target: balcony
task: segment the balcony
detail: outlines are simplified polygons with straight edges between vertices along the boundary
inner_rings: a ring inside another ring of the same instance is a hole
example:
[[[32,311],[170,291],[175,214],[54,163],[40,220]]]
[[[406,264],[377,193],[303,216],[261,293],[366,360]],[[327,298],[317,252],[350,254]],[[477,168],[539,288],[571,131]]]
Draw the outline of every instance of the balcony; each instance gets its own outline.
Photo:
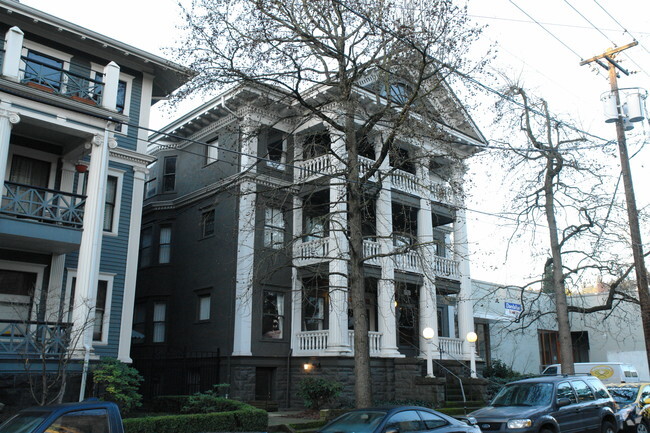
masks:
[[[297,333],[298,348],[293,352],[297,356],[320,356],[327,355],[326,351],[328,342],[329,330],[320,330],[318,331],[305,331]],[[368,333],[369,341],[369,348],[370,356],[379,356],[381,349],[381,333],[372,331]],[[354,330],[348,330],[348,340],[351,350],[348,355],[353,357],[354,353],[353,347],[354,335]]]
[[[35,357],[52,358],[56,358],[66,353],[70,340],[71,323],[59,323],[35,321],[22,322],[20,321],[4,321],[0,320],[0,358],[13,358],[17,355],[31,358]]]
[[[39,251],[62,253],[73,251],[77,249],[80,243],[85,201],[86,196],[6,181],[4,185],[4,192],[0,206],[0,243],[6,248],[17,247]]]

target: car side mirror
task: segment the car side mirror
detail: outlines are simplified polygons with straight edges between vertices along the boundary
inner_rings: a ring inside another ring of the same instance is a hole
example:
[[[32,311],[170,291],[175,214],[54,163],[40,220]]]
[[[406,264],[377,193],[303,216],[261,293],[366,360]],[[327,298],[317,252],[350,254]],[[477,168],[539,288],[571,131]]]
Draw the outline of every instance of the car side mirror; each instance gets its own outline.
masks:
[[[571,404],[571,400],[568,398],[559,398],[557,401],[557,405],[558,407],[562,407],[567,406]]]

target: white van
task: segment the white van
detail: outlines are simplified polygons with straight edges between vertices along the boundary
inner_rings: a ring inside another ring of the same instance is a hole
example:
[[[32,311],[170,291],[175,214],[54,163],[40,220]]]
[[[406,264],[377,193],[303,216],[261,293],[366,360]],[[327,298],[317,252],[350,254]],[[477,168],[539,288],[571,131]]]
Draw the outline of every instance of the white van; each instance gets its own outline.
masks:
[[[587,363],[574,363],[574,369],[576,374],[590,374],[598,378],[604,383],[636,383],[640,382],[638,372],[633,365],[617,362],[589,362]],[[561,374],[561,368],[560,364],[551,364],[543,370],[542,375],[554,375]]]

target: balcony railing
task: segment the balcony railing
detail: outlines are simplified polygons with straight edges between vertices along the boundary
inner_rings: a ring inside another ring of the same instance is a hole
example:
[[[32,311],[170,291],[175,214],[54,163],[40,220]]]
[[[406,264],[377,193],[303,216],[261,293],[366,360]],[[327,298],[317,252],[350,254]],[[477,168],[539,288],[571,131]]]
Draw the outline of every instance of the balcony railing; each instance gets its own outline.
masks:
[[[85,202],[85,196],[81,195],[43,188],[7,181],[4,184],[5,190],[0,207],[0,213],[26,218],[32,218],[42,222],[65,225],[77,228],[82,228]]]
[[[318,178],[325,175],[329,175],[333,174],[333,170],[334,168],[328,153],[314,158],[303,161],[298,163],[296,172],[297,178],[296,180],[300,182],[304,182]]]
[[[21,59],[24,64],[24,69],[21,69],[22,75],[22,82],[27,85],[44,91],[65,96],[92,105],[101,105],[102,91],[105,85],[102,81],[94,79],[68,71],[55,65],[56,62],[47,63],[33,58],[22,56]]]
[[[309,266],[307,265],[323,262],[329,260],[329,238],[318,238],[318,239],[302,242],[298,241],[294,246],[294,260],[296,261],[296,265],[301,266]]]
[[[416,250],[413,250],[404,252],[400,253],[397,253],[393,256],[394,258],[395,267],[397,270],[416,273],[422,273],[422,268],[421,261],[420,252]]]
[[[396,170],[392,173],[391,180],[393,188],[402,192],[415,195],[419,195],[418,181],[415,175],[401,170]]]
[[[444,277],[454,279],[460,279],[459,265],[459,261],[455,260],[438,256],[434,256],[432,259],[432,263],[433,271],[436,276]]]
[[[462,347],[463,343],[463,340],[458,338],[443,337],[439,337],[439,346],[440,356],[445,359],[453,358],[457,359],[461,359],[463,355],[463,351]]]
[[[436,201],[442,203],[449,204],[455,206],[461,206],[459,194],[455,193],[451,187],[436,182],[432,182],[430,187],[431,189],[432,198]]]
[[[315,355],[324,352],[327,348],[328,342],[329,330],[320,330],[316,331],[305,331],[298,333],[297,337],[298,343],[298,354],[304,355],[307,354],[313,354]],[[381,350],[381,333],[372,331],[368,333],[369,341],[369,351],[371,356],[378,356]],[[353,351],[354,331],[349,329],[348,334],[348,341],[351,348],[350,356],[353,356]]]
[[[71,323],[56,323],[36,321],[23,322],[19,321],[0,321],[0,356],[13,356],[17,355],[33,357],[35,356],[48,358],[60,356],[67,351],[70,340]]]
[[[379,356],[381,349],[381,338],[382,334],[378,332],[370,331],[368,333],[368,338],[369,350],[370,356]],[[349,343],[352,350],[350,355],[354,355],[354,331],[349,329],[348,333]]]
[[[364,257],[373,257],[370,259],[365,261],[365,263],[371,265],[380,266],[381,264],[379,255],[381,252],[381,245],[377,242],[366,238],[363,242],[363,253]]]

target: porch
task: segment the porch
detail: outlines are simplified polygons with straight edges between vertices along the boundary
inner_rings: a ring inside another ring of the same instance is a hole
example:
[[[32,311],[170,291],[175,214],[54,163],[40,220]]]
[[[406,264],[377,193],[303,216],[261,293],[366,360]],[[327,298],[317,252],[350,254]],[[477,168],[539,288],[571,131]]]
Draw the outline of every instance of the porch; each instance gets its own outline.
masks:
[[[71,339],[71,323],[35,321],[0,320],[0,359],[13,359],[17,357],[32,358],[57,358],[66,353]]]

